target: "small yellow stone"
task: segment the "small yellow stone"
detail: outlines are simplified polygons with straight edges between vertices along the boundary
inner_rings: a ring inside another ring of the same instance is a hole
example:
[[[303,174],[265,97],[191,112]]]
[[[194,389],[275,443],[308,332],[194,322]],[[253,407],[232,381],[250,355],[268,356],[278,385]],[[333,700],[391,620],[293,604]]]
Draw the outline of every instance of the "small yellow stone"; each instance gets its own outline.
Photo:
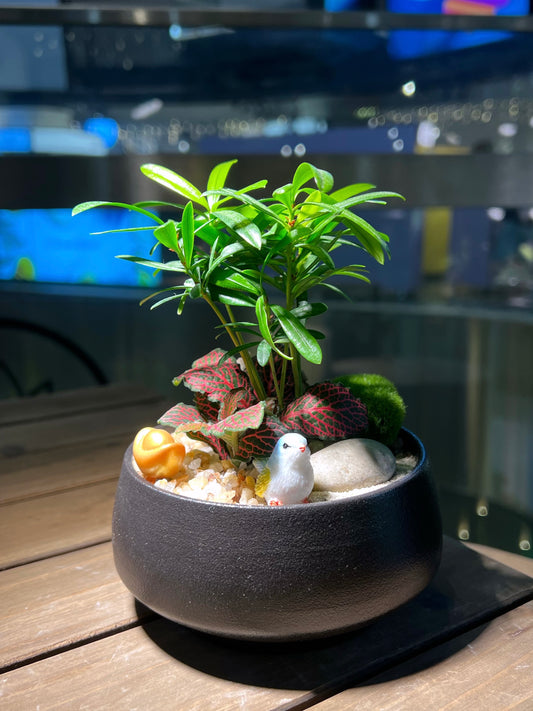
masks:
[[[133,456],[142,473],[147,479],[154,480],[163,478],[170,479],[180,478],[178,477],[185,454],[185,448],[182,443],[176,442],[170,433],[165,430],[147,427],[140,430],[135,437],[133,445]]]

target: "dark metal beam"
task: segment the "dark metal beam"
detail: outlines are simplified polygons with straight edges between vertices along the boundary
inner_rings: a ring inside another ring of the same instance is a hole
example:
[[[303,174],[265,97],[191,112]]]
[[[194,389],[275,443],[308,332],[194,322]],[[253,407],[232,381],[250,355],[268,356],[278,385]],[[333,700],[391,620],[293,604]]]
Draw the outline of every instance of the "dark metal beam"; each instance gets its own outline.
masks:
[[[533,207],[533,162],[528,154],[500,155],[480,154],[461,156],[388,155],[307,155],[305,160],[334,173],[337,186],[355,182],[370,182],[382,189],[394,190],[406,196],[406,207],[446,206],[463,207]],[[145,162],[161,163],[181,174],[199,186],[205,185],[210,168],[231,156],[189,155],[156,155],[152,156],[113,156],[102,158],[34,156],[5,156],[0,159],[1,209],[70,207],[79,202],[92,199],[117,200],[132,202],[151,199],[170,199],[172,194],[145,178],[138,167]],[[272,188],[288,182],[299,161],[296,157],[285,159],[278,156],[247,155],[240,158],[231,175],[231,184],[236,187],[267,177]]]
[[[359,29],[382,30],[405,29],[437,29],[454,31],[463,30],[504,30],[516,32],[533,32],[533,16],[478,16],[423,14],[405,14],[381,12],[341,12],[335,13],[319,10],[287,10],[265,11],[242,9],[192,9],[173,6],[142,6],[99,3],[92,4],[70,3],[57,6],[35,5],[0,6],[0,24],[23,25],[63,25],[165,27],[176,24],[185,27],[212,26],[231,28],[284,29]]]

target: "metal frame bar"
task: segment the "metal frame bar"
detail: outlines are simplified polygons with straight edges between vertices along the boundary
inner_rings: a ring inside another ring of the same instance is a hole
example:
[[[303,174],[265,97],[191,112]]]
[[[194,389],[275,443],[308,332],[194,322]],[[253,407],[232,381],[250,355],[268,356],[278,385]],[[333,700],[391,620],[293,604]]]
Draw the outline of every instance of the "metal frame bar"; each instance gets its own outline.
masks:
[[[399,14],[380,11],[358,11],[333,13],[321,10],[284,10],[268,11],[212,8],[198,9],[181,8],[174,6],[147,6],[71,3],[57,6],[35,5],[0,6],[0,25],[59,25],[164,27],[175,24],[185,27],[214,26],[233,28],[323,29],[328,30],[362,29],[373,30],[413,29],[428,30],[434,29],[455,31],[484,30],[523,32],[533,32],[533,16],[481,16],[418,14]]]

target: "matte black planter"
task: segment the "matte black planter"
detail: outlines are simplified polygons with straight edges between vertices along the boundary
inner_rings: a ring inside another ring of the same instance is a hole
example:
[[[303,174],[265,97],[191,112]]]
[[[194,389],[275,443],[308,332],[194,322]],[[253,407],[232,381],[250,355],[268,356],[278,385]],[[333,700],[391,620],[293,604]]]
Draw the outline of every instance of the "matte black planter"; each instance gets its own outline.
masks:
[[[425,588],[432,578],[440,562],[442,535],[440,514],[423,444],[412,433],[402,430],[405,449],[417,455],[419,463],[411,473],[374,492],[340,500],[291,506],[259,507],[205,502],[171,494],[149,484],[134,471],[131,462],[131,446],[126,452],[117,492],[113,520],[113,550],[118,573],[133,595],[151,609],[172,620],[209,633],[259,641],[283,641],[326,636],[354,629],[405,603]]]

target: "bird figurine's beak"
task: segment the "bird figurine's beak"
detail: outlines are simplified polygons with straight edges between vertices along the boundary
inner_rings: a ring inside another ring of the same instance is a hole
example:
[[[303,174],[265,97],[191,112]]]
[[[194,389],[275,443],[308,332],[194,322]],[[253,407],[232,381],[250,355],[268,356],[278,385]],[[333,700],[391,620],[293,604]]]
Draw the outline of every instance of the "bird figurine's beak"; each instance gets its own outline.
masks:
[[[302,446],[299,448],[302,453],[304,453],[306,451],[306,447],[304,446]]]

